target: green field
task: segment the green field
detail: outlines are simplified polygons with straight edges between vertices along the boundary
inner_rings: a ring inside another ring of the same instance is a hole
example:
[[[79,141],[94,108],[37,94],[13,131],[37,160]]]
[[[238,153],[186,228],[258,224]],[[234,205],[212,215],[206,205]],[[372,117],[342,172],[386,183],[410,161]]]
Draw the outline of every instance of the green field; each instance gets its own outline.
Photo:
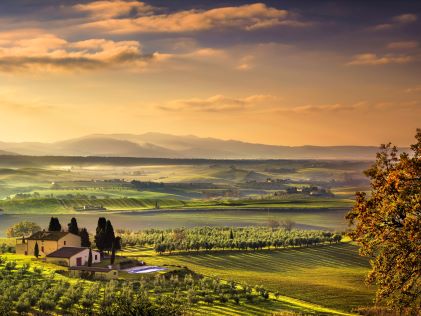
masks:
[[[52,214],[58,217],[64,228],[73,216],[77,218],[80,227],[84,227],[94,233],[99,215],[111,220],[115,229],[122,228],[127,230],[138,231],[143,229],[189,227],[208,225],[242,227],[253,225],[267,225],[269,220],[292,220],[298,229],[319,229],[339,232],[348,229],[344,216],[353,205],[355,191],[366,191],[369,185],[361,172],[368,167],[368,162],[279,160],[269,161],[213,161],[155,160],[126,162],[108,161],[106,157],[95,164],[80,158],[63,160],[52,157],[39,159],[26,165],[12,161],[3,161],[0,170],[0,236],[4,236],[7,228],[22,220],[33,221],[45,229]],[[194,254],[184,253],[160,256],[150,249],[126,249],[129,256],[137,256],[149,264],[185,266],[198,273],[240,283],[262,286],[272,292],[268,301],[261,300],[251,303],[244,301],[239,305],[229,302],[225,304],[216,303],[209,305],[202,302],[193,309],[200,315],[267,315],[273,312],[288,311],[317,315],[346,314],[351,312],[354,307],[370,305],[375,292],[365,287],[363,280],[369,268],[367,260],[358,256],[356,246],[346,243],[309,248],[275,250],[218,252]],[[74,209],[89,205],[106,207],[106,211],[78,211]],[[0,243],[14,244],[9,240],[0,238]]]
[[[366,189],[362,176],[362,171],[366,164],[361,162],[309,161],[228,161],[216,163],[210,160],[205,163],[187,164],[174,160],[171,165],[161,163],[142,165],[106,165],[72,164],[68,165],[52,164],[46,159],[45,165],[31,166],[18,165],[13,168],[14,161],[7,162],[7,167],[0,168],[0,206],[6,214],[64,214],[75,213],[74,208],[86,205],[102,205],[110,211],[154,209],[157,202],[161,208],[237,208],[325,208],[348,207],[352,204],[355,191]],[[291,187],[301,188],[310,187],[319,187],[334,193],[334,196],[312,196],[308,194],[288,194],[274,195]],[[138,187],[131,182],[138,181],[145,185]]]
[[[216,276],[223,279],[244,282],[251,285],[263,285],[270,290],[286,296],[340,311],[350,312],[354,307],[371,304],[375,292],[364,285],[364,278],[369,268],[368,260],[357,255],[357,247],[349,243],[342,243],[338,245],[330,245],[308,248],[290,249],[274,251],[224,252],[204,254],[179,254],[158,256],[152,251],[148,250],[128,249],[124,254],[131,256],[138,256],[149,264],[170,264],[186,266],[194,271],[205,275]]]
[[[268,300],[256,299],[252,302],[242,300],[239,304],[229,301],[223,304],[216,302],[209,304],[202,301],[190,308],[193,315],[222,315],[261,316],[270,315],[273,313],[284,313],[283,315],[301,314],[310,315],[349,315],[351,314],[334,309],[325,307],[315,304],[283,295],[275,296],[272,292]],[[44,263],[41,259],[37,260],[31,257],[11,254],[4,254],[3,257],[9,260],[14,260],[17,264],[17,268],[21,267],[24,263],[29,263],[33,269],[35,267],[42,269],[42,277],[47,278],[51,278],[51,273],[60,271],[63,271],[63,267],[50,263]],[[74,284],[81,281],[77,278],[70,278],[65,275],[58,273],[54,273],[53,277],[57,282],[58,280]],[[128,279],[134,280],[145,277],[143,275],[130,275]],[[82,281],[85,286],[92,286],[92,281]],[[126,275],[123,271],[120,276],[120,279],[126,279]],[[154,295],[153,291],[149,294]]]
[[[155,209],[157,202],[161,210],[170,209],[234,209],[238,208],[257,209],[321,209],[348,208],[352,205],[352,201],[347,199],[326,199],[320,198],[294,199],[278,201],[270,200],[236,200],[208,201],[192,200],[188,201],[168,198],[158,198],[110,198],[94,200],[77,198],[71,199],[64,199],[52,198],[0,200],[0,208],[4,209],[5,214],[75,214],[81,212],[74,209],[76,207],[82,207],[85,205],[103,205],[107,210],[107,212],[117,211],[138,210],[138,211]]]

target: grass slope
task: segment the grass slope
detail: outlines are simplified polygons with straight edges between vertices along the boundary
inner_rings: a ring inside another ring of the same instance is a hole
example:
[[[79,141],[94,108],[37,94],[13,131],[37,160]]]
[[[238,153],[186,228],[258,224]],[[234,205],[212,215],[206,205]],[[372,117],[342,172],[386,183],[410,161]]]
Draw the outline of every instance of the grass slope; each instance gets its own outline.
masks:
[[[278,291],[283,295],[307,302],[349,313],[354,307],[370,304],[373,298],[374,291],[364,286],[364,278],[369,269],[369,265],[366,259],[358,256],[357,247],[349,243],[342,243],[337,245],[330,245],[308,248],[280,250],[276,251],[224,252],[204,254],[176,254],[168,256],[159,256],[150,251],[137,251],[133,249],[126,254],[134,256],[140,256],[149,264],[176,264],[186,266],[199,273],[212,276],[217,276],[227,280],[246,282],[251,285],[262,285],[272,291]]]
[[[263,316],[270,315],[274,313],[287,313],[288,316],[296,313],[308,315],[351,315],[338,311],[283,296],[276,299],[272,293],[268,300],[254,300],[253,302],[241,301],[239,305],[230,301],[224,304],[216,302],[209,304],[200,301],[197,305],[193,306],[191,311],[192,315],[222,315],[229,316],[233,315],[240,316]],[[45,262],[41,259],[35,259],[34,257],[12,254],[1,254],[5,259],[16,261],[18,269],[25,263],[29,263],[33,269],[35,267],[42,269],[42,277],[46,278],[50,278],[52,272],[62,271],[64,267],[54,264]],[[73,284],[81,281],[77,278],[71,278],[56,272],[53,276],[54,279],[68,282]],[[131,275],[130,281],[143,276],[141,275]],[[90,286],[94,281],[83,281],[86,286]],[[125,275],[122,272],[120,276]]]
[[[110,197],[93,200],[88,198],[75,197],[71,199],[66,198],[48,197],[5,200],[0,200],[0,208],[4,209],[5,213],[12,214],[29,214],[33,213],[42,214],[61,214],[78,213],[73,207],[82,207],[85,205],[103,205],[108,211],[137,210],[154,209],[157,201],[161,209],[194,209],[198,208],[203,209],[234,209],[238,208],[257,209],[267,208],[280,209],[330,209],[351,207],[352,201],[347,199],[305,198],[301,199],[292,198],[283,200],[267,200],[263,199],[255,200],[192,200],[187,201],[179,199],[175,196],[154,192],[144,192],[142,197]]]

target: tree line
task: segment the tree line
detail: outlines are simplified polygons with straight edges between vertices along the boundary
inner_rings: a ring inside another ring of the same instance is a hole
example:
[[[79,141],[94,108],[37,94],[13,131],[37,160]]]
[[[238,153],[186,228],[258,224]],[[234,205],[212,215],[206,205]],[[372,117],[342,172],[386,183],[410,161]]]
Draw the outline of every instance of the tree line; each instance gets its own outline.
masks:
[[[340,242],[342,237],[340,234],[325,231],[309,230],[289,230],[282,228],[254,227],[195,227],[193,228],[169,229],[164,230],[154,229],[136,232],[138,233],[121,231],[120,234],[122,238],[122,246],[153,246],[156,252],[162,254],[167,252],[170,253],[174,251],[200,251],[223,250],[257,250],[286,247],[295,247],[312,246],[324,243]]]
[[[67,225],[67,231],[70,233],[77,235],[81,237],[81,246],[84,247],[91,247],[91,243],[89,233],[87,229],[83,228],[79,229],[78,224],[76,218],[73,217],[69,223]],[[49,222],[48,231],[62,231],[63,229],[62,225],[57,217],[51,217]]]

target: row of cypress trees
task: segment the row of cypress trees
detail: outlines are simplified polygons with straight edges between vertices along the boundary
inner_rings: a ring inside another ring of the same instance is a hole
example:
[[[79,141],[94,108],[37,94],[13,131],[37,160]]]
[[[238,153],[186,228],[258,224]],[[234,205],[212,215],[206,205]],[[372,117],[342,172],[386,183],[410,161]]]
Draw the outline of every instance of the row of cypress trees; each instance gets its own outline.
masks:
[[[115,236],[115,234],[111,221],[103,217],[99,217],[95,236],[94,238],[96,246],[100,252],[105,252],[103,251],[111,252],[111,264],[114,264],[116,251],[121,249],[121,238]],[[81,247],[91,247],[91,243],[89,238],[89,234],[86,228],[79,229],[78,224],[76,218],[73,217],[68,225],[68,232],[81,236]],[[59,221],[58,217],[51,217],[48,229],[48,231],[62,231],[62,226]],[[34,254],[37,258],[39,255],[39,248],[37,243],[35,245]],[[90,249],[88,263],[89,267],[92,263],[92,253]]]
[[[111,251],[111,264],[114,264],[115,259],[116,251],[121,249],[121,238],[115,236],[114,230],[110,220],[106,220],[103,216],[98,219],[97,229],[96,227],[95,243],[97,247],[100,252],[107,251]]]
[[[72,233],[81,237],[81,246],[84,247],[90,247],[91,245],[89,234],[86,228],[79,229],[78,224],[76,218],[73,217],[68,225],[68,232]],[[62,226],[59,221],[60,220],[56,217],[51,217],[48,229],[48,231],[62,231]]]

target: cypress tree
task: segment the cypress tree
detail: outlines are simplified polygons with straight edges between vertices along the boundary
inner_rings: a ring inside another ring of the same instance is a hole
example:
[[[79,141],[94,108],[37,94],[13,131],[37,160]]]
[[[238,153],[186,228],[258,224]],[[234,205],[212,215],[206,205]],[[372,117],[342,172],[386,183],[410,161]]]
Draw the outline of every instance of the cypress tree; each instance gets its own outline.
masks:
[[[230,231],[230,236],[229,237],[231,240],[234,239],[234,236],[232,228]]]
[[[62,227],[60,223],[58,218],[56,218],[56,225],[57,231],[61,231],[62,229]]]
[[[112,251],[110,260],[110,264],[113,265],[114,265],[116,252],[116,249],[115,240],[112,244],[111,251]]]
[[[95,238],[95,243],[97,247],[101,252],[106,249],[105,240],[105,234],[107,221],[106,220],[104,217],[100,217],[98,220],[98,224],[96,230],[96,234],[94,240]]]
[[[55,225],[54,227],[55,222],[55,218],[53,217],[51,217],[50,220],[49,224],[48,231],[54,231],[55,229]]]
[[[114,244],[115,239],[115,235],[113,227],[109,219],[106,223],[105,233],[104,240],[104,248],[107,250],[111,250]]]
[[[115,237],[114,246],[115,244],[115,248],[116,252],[117,250],[121,250],[122,249],[121,238],[122,237]]]
[[[88,262],[88,267],[91,267],[92,265],[92,259],[93,261],[92,254],[92,250],[90,247],[89,251]]]
[[[37,241],[34,247],[34,255],[37,259],[39,256],[39,247]]]
[[[79,235],[79,230],[76,218],[73,217],[68,225],[68,232],[76,235]]]
[[[61,231],[61,227],[62,228],[58,218],[52,217],[51,217],[48,229],[48,231]]]
[[[84,247],[90,247],[91,245],[89,234],[86,228],[82,228],[79,234],[81,238],[81,246]]]

